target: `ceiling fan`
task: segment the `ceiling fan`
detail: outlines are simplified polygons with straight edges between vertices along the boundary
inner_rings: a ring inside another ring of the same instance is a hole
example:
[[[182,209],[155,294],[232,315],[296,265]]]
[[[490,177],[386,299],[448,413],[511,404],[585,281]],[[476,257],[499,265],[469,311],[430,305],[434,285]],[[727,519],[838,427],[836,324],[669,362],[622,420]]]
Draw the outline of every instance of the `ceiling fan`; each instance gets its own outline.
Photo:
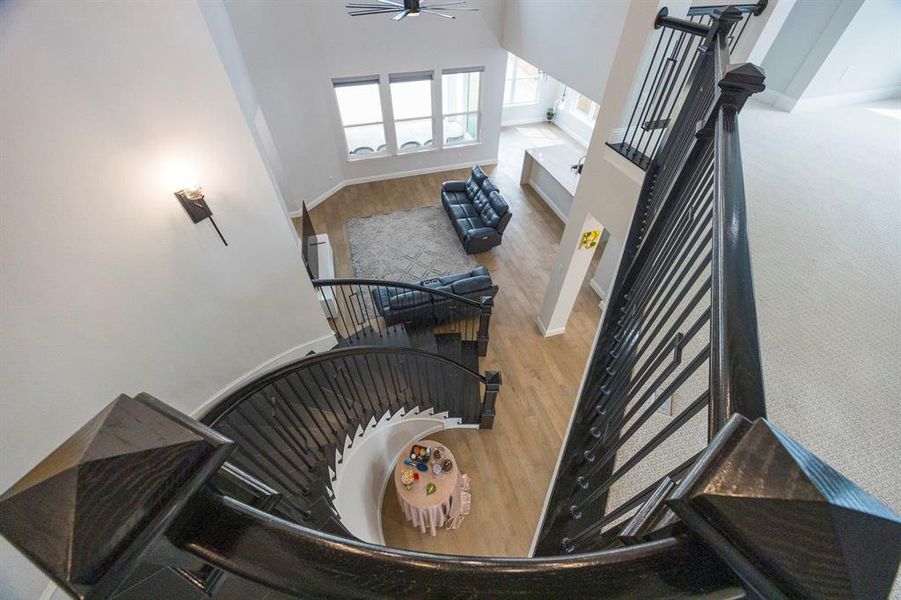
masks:
[[[420,0],[377,0],[378,3],[347,3],[346,6],[351,16],[375,15],[380,14],[399,13],[391,19],[399,22],[408,16],[415,17],[423,13],[431,14],[451,19],[456,18],[452,15],[444,13],[447,11],[478,11],[478,8],[463,8],[458,6],[466,4],[465,0],[448,2],[425,4]]]

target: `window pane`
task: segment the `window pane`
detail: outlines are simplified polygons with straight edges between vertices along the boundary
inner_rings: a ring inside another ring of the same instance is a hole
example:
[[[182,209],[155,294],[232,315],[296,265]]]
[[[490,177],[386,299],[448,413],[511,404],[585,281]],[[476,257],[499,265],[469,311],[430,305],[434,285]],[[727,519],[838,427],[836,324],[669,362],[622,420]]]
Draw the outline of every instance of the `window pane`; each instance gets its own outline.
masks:
[[[479,98],[480,72],[445,74],[442,77],[443,99],[443,114],[479,111]]]
[[[449,146],[474,142],[478,140],[478,113],[471,113],[467,114],[444,118],[444,142],[445,146]]]
[[[430,117],[432,113],[431,80],[422,80],[418,81],[390,83],[390,87],[394,114],[394,119],[404,119]]]
[[[370,125],[349,127],[344,128],[349,154],[350,155],[356,157],[385,151],[385,136],[383,124]]]
[[[432,120],[430,118],[411,121],[397,122],[396,127],[397,143],[399,151],[404,151],[411,150],[422,147],[432,146],[433,141],[432,126]]]
[[[517,104],[524,103],[533,103],[537,101],[539,85],[539,81],[536,77],[532,79],[518,79],[516,83],[516,88],[513,102]]]
[[[575,109],[583,114],[588,115],[590,111],[591,104],[591,100],[585,97],[580,95],[576,101],[575,105]]]
[[[343,126],[348,126],[369,123],[378,123],[382,121],[382,114],[379,95],[379,87],[377,83],[336,87],[335,91]]]
[[[513,54],[508,52],[506,71],[505,79],[511,79],[515,76],[514,71],[516,63],[517,58]]]

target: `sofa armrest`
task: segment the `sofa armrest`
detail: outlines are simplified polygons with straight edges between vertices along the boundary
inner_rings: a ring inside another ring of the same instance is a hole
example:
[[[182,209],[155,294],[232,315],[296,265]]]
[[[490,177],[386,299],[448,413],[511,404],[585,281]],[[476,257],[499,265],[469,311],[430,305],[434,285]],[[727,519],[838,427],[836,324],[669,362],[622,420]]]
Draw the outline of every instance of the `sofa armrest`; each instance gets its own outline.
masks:
[[[442,190],[449,192],[466,192],[466,181],[447,181],[442,184]]]
[[[496,236],[500,235],[497,230],[491,227],[482,227],[478,228],[472,229],[466,232],[466,238],[469,239],[488,238],[486,237]]]

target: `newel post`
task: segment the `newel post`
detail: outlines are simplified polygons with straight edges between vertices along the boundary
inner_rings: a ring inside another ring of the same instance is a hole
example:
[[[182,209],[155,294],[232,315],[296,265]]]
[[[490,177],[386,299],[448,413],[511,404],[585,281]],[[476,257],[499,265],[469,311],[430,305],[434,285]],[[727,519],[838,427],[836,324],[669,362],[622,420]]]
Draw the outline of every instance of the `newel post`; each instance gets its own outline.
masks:
[[[738,414],[733,416],[706,449],[667,502],[688,528],[712,550],[739,576],[754,598],[887,598],[901,559],[901,518],[763,418],[751,422]]]
[[[480,297],[481,310],[480,308],[479,327],[477,337],[478,355],[482,357],[486,356],[489,342],[489,327],[491,315],[493,310],[494,302],[493,297]]]
[[[486,384],[481,414],[480,428],[485,429],[492,429],[495,416],[495,408],[496,400],[502,381],[501,373],[498,371],[487,371],[485,375],[486,380]]]
[[[231,440],[143,392],[135,397],[121,395],[40,463],[0,496],[0,533],[71,596],[86,599],[110,598],[196,493],[218,471],[235,446]]]

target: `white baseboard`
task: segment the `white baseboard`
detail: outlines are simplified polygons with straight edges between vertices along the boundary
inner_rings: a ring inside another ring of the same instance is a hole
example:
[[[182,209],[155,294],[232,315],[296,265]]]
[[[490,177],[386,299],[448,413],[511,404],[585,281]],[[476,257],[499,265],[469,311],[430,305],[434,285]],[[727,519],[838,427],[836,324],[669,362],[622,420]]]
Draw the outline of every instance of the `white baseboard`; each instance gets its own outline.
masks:
[[[567,222],[567,215],[563,213],[563,212],[540,187],[533,182],[530,177],[530,179],[527,183],[536,193],[565,225]]]
[[[760,93],[754,96],[757,101],[785,112],[792,112],[798,99],[792,98],[772,89],[767,88]]]
[[[515,119],[517,120],[506,121],[501,123],[501,127],[509,127],[532,124],[544,123],[548,123],[546,117],[532,117],[534,118]]]
[[[305,201],[308,209],[314,208],[345,187],[358,184],[389,180],[426,174],[469,168],[476,164],[485,166],[497,164],[497,158],[494,159],[437,166],[370,176],[343,180],[322,194],[309,201]],[[302,210],[288,211],[290,218],[296,218],[302,216]]]
[[[586,148],[590,145],[590,139],[586,140],[577,132],[572,128],[567,125],[563,122],[555,119],[553,122],[557,127],[572,138],[581,145]]]
[[[57,589],[56,583],[50,582],[44,590],[42,594],[40,595],[38,600],[51,600],[52,597]]]
[[[802,98],[797,101],[792,112],[803,112],[878,101],[901,97],[901,86],[892,86],[890,87],[847,93],[816,97]]]
[[[382,181],[421,175],[466,168],[470,168],[476,164],[485,166],[490,165],[495,165],[498,159],[494,159],[445,165],[397,172],[357,178],[348,179],[343,182],[345,186],[378,181]]]
[[[565,326],[551,329],[548,329],[546,325],[542,321],[540,315],[536,315],[536,323],[541,334],[545,337],[550,337],[561,334],[565,332]]]
[[[208,410],[228,395],[247,383],[269,372],[293,361],[298,360],[311,352],[322,352],[332,348],[338,343],[333,332],[329,334],[291,348],[272,358],[265,361],[234,380],[221,389],[191,413],[192,417],[199,418]]]
[[[589,281],[589,287],[599,296],[601,300],[606,300],[606,291],[602,288],[600,284],[592,278]]]
[[[810,97],[797,99],[771,89],[767,89],[754,97],[760,102],[785,112],[804,112],[878,101],[901,97],[901,86],[892,86],[878,89],[816,97]]]

